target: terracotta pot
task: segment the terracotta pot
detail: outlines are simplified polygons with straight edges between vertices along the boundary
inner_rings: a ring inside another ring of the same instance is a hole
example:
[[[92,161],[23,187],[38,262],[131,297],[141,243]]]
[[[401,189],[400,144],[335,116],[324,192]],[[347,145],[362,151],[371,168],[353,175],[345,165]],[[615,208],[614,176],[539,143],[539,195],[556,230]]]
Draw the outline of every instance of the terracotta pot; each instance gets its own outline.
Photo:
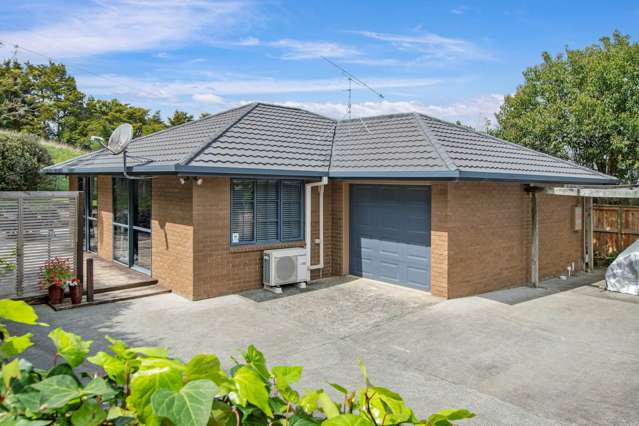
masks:
[[[78,285],[69,287],[69,291],[72,304],[79,304],[82,302],[83,292],[83,288],[82,284],[78,284]]]
[[[48,295],[50,303],[55,304],[60,304],[63,302],[64,298],[64,290],[61,286],[52,285],[48,287]]]

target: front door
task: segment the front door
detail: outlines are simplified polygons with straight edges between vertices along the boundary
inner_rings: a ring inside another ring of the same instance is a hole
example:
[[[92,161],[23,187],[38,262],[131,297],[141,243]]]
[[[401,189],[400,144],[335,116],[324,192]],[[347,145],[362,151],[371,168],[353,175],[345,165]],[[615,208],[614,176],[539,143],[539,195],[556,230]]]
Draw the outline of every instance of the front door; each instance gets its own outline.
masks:
[[[151,270],[151,203],[152,185],[151,180],[131,180],[124,178],[113,178],[113,259],[118,262],[142,272],[150,274]]]

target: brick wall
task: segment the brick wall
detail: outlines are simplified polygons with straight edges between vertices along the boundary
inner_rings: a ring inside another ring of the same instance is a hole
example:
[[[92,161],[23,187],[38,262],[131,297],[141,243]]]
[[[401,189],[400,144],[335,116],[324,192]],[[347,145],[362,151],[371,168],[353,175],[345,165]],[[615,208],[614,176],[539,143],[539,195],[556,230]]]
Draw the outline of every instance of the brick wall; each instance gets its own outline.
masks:
[[[431,272],[431,290],[434,295],[450,298],[465,296],[526,283],[530,281],[530,196],[521,184],[491,183],[430,183],[432,189]],[[197,300],[262,287],[262,250],[272,248],[303,247],[303,243],[232,247],[229,240],[230,177],[206,177],[200,186],[187,181],[183,186],[174,175],[153,179],[152,262],[153,275],[163,285],[185,297]],[[581,268],[582,233],[572,231],[571,208],[578,201],[572,198],[540,195],[540,274],[541,278],[562,274],[572,261]],[[348,201],[349,183],[332,180],[325,189],[325,268],[311,275],[316,278],[348,273]],[[98,181],[98,253],[107,260],[112,258],[112,189],[110,176],[99,176]],[[319,261],[318,248],[314,241],[319,236],[318,191],[314,188],[312,200],[312,262]],[[413,185],[425,182],[406,182]]]
[[[194,264],[193,200],[192,183],[189,181],[182,185],[176,176],[163,176],[152,180],[152,274],[154,278],[158,279],[160,284],[187,298],[193,298],[194,292],[193,286]]]
[[[304,243],[293,243],[264,245],[230,246],[230,179],[226,177],[206,177],[202,184],[193,186],[194,261],[193,298],[195,300],[235,293],[249,289],[262,287],[262,251],[268,249],[294,247],[303,247]]]
[[[466,296],[523,284],[530,282],[531,231],[530,196],[521,184],[493,183],[457,183],[449,183],[448,196],[448,222],[449,234],[448,287],[446,296],[450,298]],[[558,275],[573,261],[580,268],[582,234],[571,230],[572,205],[576,203],[575,198],[540,195],[540,278]]]
[[[114,258],[112,256],[113,240],[113,227],[112,176],[97,176],[98,203],[98,255],[103,258],[110,261]]]

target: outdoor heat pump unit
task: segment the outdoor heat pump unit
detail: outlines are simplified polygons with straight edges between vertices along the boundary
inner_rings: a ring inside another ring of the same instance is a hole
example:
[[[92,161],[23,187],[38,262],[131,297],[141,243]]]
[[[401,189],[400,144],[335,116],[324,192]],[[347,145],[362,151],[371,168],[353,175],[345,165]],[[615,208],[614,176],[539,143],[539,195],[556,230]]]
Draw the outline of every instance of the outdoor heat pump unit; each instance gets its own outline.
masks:
[[[305,288],[310,275],[307,262],[306,251],[304,248],[290,248],[288,249],[265,250],[263,253],[263,280],[264,288],[275,293],[282,293],[280,285],[295,284],[301,288]]]

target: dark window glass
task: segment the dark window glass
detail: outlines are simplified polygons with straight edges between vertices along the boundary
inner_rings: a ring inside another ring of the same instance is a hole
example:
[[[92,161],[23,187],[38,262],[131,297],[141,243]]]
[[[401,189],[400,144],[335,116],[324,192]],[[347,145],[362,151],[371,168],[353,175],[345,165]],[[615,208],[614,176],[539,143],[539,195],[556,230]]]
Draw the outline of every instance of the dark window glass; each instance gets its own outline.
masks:
[[[97,219],[98,208],[97,177],[93,176],[89,178],[90,200],[89,208],[90,210],[90,217]]]
[[[231,239],[232,243],[238,243],[254,241],[254,209],[255,205],[254,190],[254,181],[246,181],[232,180],[231,209]]]
[[[125,264],[125,265],[129,265],[129,249],[128,228],[126,227],[114,225],[113,230],[113,255],[114,259]]]
[[[278,186],[278,181],[274,180],[259,180],[256,184],[256,241],[276,241],[278,238]]]
[[[283,181],[281,192],[282,230],[282,240],[287,241],[301,239],[303,234],[302,229],[303,222],[302,217],[303,210],[302,207],[302,184],[299,182]]]
[[[88,244],[87,249],[92,252],[97,252],[97,222],[95,221],[91,221],[91,219],[88,223]]]
[[[149,270],[151,269],[151,258],[152,254],[151,245],[151,235],[149,232],[134,230],[134,264],[139,267]]]
[[[151,201],[152,185],[150,180],[143,180],[135,182],[134,218],[134,226],[149,229],[151,228]]]
[[[113,183],[113,216],[114,214],[113,222],[121,224],[128,225],[129,201],[129,183],[127,179],[119,178],[114,178]]]

